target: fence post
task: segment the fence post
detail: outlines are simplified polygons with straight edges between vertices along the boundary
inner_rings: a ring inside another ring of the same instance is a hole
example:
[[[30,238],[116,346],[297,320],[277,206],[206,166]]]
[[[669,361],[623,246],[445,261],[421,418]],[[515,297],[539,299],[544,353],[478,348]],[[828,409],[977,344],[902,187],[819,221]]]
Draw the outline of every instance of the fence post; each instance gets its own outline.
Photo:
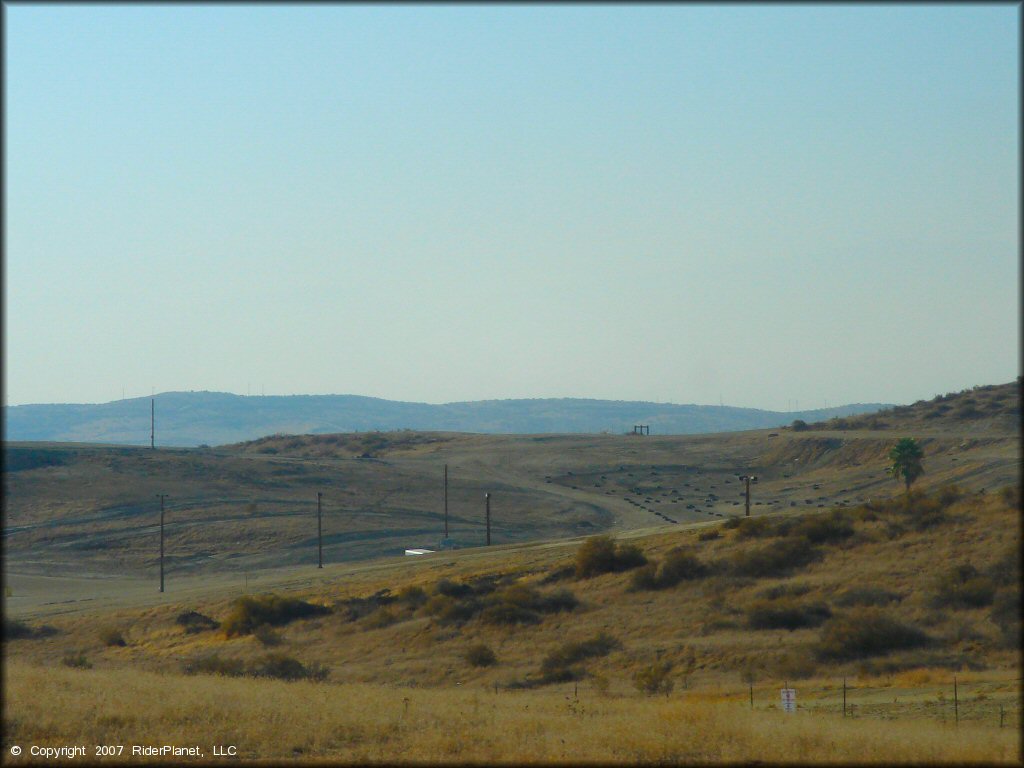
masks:
[[[847,716],[846,715],[846,679],[844,676],[843,681],[843,717]]]
[[[955,720],[955,724],[958,725],[958,701],[957,684],[956,677],[954,674],[953,678],[954,686],[954,700]]]

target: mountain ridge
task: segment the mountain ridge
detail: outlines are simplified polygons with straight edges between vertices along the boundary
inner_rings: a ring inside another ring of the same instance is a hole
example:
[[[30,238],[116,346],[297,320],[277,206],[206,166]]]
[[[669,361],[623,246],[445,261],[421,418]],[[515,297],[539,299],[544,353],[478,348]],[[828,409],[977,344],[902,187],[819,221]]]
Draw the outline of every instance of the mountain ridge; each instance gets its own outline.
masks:
[[[183,447],[241,442],[273,434],[313,434],[410,429],[495,434],[521,434],[627,432],[636,424],[648,424],[653,434],[695,434],[779,427],[798,419],[817,420],[873,412],[890,406],[880,403],[858,403],[823,409],[783,412],[741,407],[580,398],[516,398],[429,404],[348,394],[247,396],[211,391],[176,391],[97,404],[32,404],[4,406],[4,441],[66,441],[142,445],[150,443],[150,399],[156,403],[156,444]]]

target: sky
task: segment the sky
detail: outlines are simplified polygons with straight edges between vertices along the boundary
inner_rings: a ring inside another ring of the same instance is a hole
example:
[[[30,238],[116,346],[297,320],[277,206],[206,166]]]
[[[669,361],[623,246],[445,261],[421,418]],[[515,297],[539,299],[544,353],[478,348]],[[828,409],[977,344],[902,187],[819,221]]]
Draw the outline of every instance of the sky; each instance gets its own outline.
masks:
[[[353,394],[429,403],[511,398],[581,397],[796,410],[861,402],[908,403],[968,387],[1010,381],[1020,374],[1020,7],[1016,5],[212,5],[4,5],[4,403],[97,403],[167,391],[206,390],[256,395]]]

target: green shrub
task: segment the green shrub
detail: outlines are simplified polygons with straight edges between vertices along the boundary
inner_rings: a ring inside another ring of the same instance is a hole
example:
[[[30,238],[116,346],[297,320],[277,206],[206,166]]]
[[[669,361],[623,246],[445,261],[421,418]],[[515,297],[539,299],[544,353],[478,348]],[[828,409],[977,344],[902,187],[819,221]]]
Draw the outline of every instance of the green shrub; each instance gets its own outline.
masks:
[[[232,611],[222,624],[226,637],[252,633],[260,624],[268,624],[272,626],[280,626],[296,620],[330,613],[330,609],[324,606],[316,605],[294,598],[287,598],[272,594],[261,596],[244,596],[235,601]]]
[[[955,608],[976,608],[991,605],[996,591],[996,584],[991,578],[980,574],[974,566],[968,562],[948,569],[939,576],[936,583],[936,592],[932,603],[938,606],[949,606]]]
[[[498,662],[494,651],[486,644],[480,643],[469,647],[465,652],[464,657],[467,662],[472,666],[477,667],[485,667],[494,665]]]
[[[671,662],[657,662],[637,671],[634,676],[634,684],[639,691],[647,695],[662,693],[667,695],[673,690],[673,682],[669,677],[672,667]]]
[[[610,536],[602,535],[588,538],[578,550],[575,564],[577,578],[588,578],[605,573],[625,571],[646,564],[646,559],[641,550],[634,545],[616,545]]]
[[[584,670],[578,665],[587,659],[604,656],[621,646],[618,640],[603,632],[587,641],[566,643],[546,656],[542,662],[540,670],[542,679],[545,683],[564,682],[581,678]]]
[[[80,669],[91,669],[93,665],[82,652],[69,652],[62,657],[62,664],[68,667]]]
[[[791,427],[792,431],[797,432],[801,431],[805,431],[809,428],[807,423],[803,420],[797,419],[792,422]]]
[[[821,558],[821,553],[805,537],[788,537],[759,547],[749,547],[734,554],[729,563],[732,571],[735,575],[757,578],[786,575]]]
[[[820,659],[847,660],[879,655],[893,651],[919,647],[927,644],[930,639],[924,632],[917,628],[899,621],[881,609],[865,607],[851,609],[846,615],[832,617],[823,627],[816,651]]]
[[[794,630],[800,628],[818,626],[831,616],[829,608],[823,602],[799,602],[791,599],[784,599],[756,601],[747,611],[747,624],[753,629],[781,629]]]
[[[112,647],[125,647],[127,643],[121,630],[115,627],[108,627],[101,630],[99,636],[101,641],[105,646]]]
[[[176,618],[175,623],[185,628],[186,633],[196,633],[204,631],[217,629],[221,625],[216,620],[195,611],[191,610],[181,614]]]

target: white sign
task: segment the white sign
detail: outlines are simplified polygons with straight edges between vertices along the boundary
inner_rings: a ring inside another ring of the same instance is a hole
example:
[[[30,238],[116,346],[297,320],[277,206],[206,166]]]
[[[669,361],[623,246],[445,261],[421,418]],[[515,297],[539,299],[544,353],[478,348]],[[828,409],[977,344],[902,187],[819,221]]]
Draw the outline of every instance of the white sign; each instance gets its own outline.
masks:
[[[782,707],[785,712],[795,712],[796,708],[796,693],[795,689],[789,688],[781,689],[781,695]]]

